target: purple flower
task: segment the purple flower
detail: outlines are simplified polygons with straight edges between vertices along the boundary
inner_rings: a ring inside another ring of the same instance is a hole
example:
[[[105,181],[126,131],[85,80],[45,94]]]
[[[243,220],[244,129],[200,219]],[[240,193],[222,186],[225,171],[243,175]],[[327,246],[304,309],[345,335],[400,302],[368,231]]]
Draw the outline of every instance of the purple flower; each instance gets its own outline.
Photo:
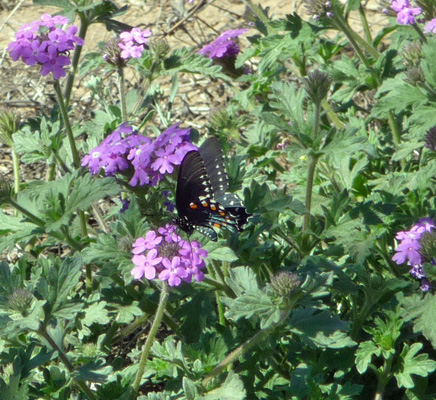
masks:
[[[186,153],[198,148],[189,142],[190,130],[178,128],[178,124],[171,126],[154,141],[139,134],[126,124],[122,124],[87,155],[82,159],[81,166],[88,166],[90,174],[98,174],[100,170],[104,170],[106,176],[112,176],[121,172],[128,177],[130,186],[156,185],[165,175],[174,171],[174,167],[180,165]]]
[[[211,43],[203,47],[199,52],[202,56],[207,56],[211,59],[216,58],[231,57],[237,55],[239,52],[239,45],[232,39],[236,38],[244,33],[249,30],[246,28],[241,28],[243,29],[229,30],[224,32],[216,39]]]
[[[45,76],[52,73],[55,80],[57,80],[66,75],[65,67],[71,64],[69,57],[70,51],[74,50],[76,45],[83,45],[83,39],[75,35],[79,29],[75,26],[71,26],[64,30],[60,27],[68,22],[68,18],[61,16],[57,16],[53,17],[48,14],[43,14],[40,21],[34,21],[30,24],[23,25],[15,35],[16,41],[9,43],[8,48],[9,53],[13,61],[18,61],[21,56],[22,61],[28,65],[41,65],[41,75]]]
[[[398,264],[406,263],[412,267],[409,272],[412,277],[418,280],[422,280],[426,278],[425,274],[422,268],[423,259],[421,253],[420,254],[421,246],[420,239],[425,232],[432,232],[436,227],[433,221],[429,218],[420,219],[409,231],[401,231],[396,234],[396,239],[400,241],[395,250],[396,252],[392,259]],[[431,289],[431,284],[427,282],[429,284],[422,284],[421,289],[426,288]]]
[[[410,7],[410,3],[409,0],[399,0],[395,1],[391,1],[391,9],[397,12],[397,23],[401,25],[410,25],[415,23],[415,16],[420,15],[422,11],[422,9],[418,7]]]
[[[436,33],[436,18],[433,19],[427,23],[424,29],[425,33],[427,33],[431,32]]]
[[[163,257],[157,257],[158,253],[156,249],[151,249],[146,256],[142,255],[137,255],[133,256],[132,261],[136,266],[132,270],[131,272],[135,279],[141,279],[143,276],[150,280],[155,279],[157,266],[161,263]]]
[[[185,278],[189,275],[184,264],[181,264],[180,257],[174,256],[171,261],[167,258],[164,258],[162,261],[164,268],[159,275],[159,279],[163,281],[167,280],[170,286],[180,286],[182,279],[180,278]]]
[[[158,229],[158,233],[151,231],[147,232],[146,237],[137,239],[133,245],[133,254],[132,261],[135,266],[131,272],[135,279],[145,278],[151,280],[157,278],[162,281],[167,281],[170,286],[180,286],[183,281],[190,283],[193,277],[198,283],[204,279],[204,274],[202,271],[206,265],[204,259],[208,257],[208,252],[201,248],[201,244],[195,241],[190,243],[182,239],[176,232],[176,227],[173,225],[167,225]]]
[[[122,59],[127,60],[131,58],[140,58],[145,47],[143,46],[147,43],[148,39],[152,34],[150,30],[142,30],[138,28],[134,28],[130,31],[122,32],[120,35],[120,39],[118,43],[119,48],[122,50],[120,56]]]

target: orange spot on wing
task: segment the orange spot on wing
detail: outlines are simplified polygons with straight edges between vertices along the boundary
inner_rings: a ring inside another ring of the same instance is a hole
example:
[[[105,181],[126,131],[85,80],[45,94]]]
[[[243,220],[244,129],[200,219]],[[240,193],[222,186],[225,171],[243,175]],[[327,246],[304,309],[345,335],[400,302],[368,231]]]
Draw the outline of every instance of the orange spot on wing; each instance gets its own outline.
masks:
[[[195,210],[196,209],[198,208],[198,205],[194,203],[191,203],[190,206],[190,208]]]

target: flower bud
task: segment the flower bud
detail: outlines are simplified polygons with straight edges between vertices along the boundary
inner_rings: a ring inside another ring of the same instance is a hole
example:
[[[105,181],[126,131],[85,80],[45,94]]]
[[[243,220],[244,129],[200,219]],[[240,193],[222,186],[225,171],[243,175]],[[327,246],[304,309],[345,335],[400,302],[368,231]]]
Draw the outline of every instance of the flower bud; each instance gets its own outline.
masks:
[[[420,252],[424,260],[430,262],[436,259],[436,230],[432,230],[434,231],[427,231],[423,233],[419,241],[419,242],[421,246]]]
[[[23,316],[27,315],[32,303],[33,299],[33,295],[26,289],[17,289],[9,296],[8,301],[8,307],[13,310],[20,312]]]
[[[4,177],[0,177],[0,205],[4,204],[9,203],[13,196],[13,190],[12,186],[9,181],[5,178]]]
[[[422,58],[422,45],[420,42],[416,41],[417,42],[412,42],[404,46],[404,47],[400,54],[404,61],[404,63],[408,68],[416,66],[415,67],[419,65],[420,61]]]
[[[303,84],[305,89],[308,94],[309,98],[316,104],[320,104],[321,102],[326,96],[329,90],[332,81],[327,73],[316,69],[308,75]]]
[[[151,43],[150,44],[150,50],[154,56],[157,60],[163,60],[169,52],[170,51],[170,47],[168,43],[165,39],[156,39]]]
[[[18,131],[18,120],[14,113],[9,111],[0,111],[0,142],[10,147],[13,147],[13,142],[12,135]]]
[[[104,47],[104,53],[103,57],[109,64],[120,67],[124,67],[127,63],[128,60],[121,57],[121,53],[122,49],[119,47],[120,39],[116,37],[109,39],[106,43]]]
[[[436,151],[436,126],[434,126],[427,131],[425,138],[425,147],[426,147],[434,151]]]
[[[274,292],[279,296],[285,298],[289,297],[301,284],[297,274],[292,273],[288,271],[281,271],[271,279],[270,285]]]
[[[415,66],[410,68],[406,71],[406,77],[405,81],[411,85],[415,86],[419,86],[421,84],[425,82],[425,77],[422,68],[419,66]]]

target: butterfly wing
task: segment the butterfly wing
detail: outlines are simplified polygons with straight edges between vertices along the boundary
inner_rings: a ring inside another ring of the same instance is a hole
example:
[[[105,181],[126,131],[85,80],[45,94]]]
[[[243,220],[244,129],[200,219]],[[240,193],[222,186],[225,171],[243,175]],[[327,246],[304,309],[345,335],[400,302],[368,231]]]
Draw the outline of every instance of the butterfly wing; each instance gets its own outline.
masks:
[[[206,171],[213,189],[214,197],[217,199],[225,194],[229,186],[229,180],[226,172],[224,158],[220,142],[217,137],[210,137],[199,147],[199,152],[203,159],[205,164]]]
[[[213,241],[217,241],[217,235],[213,227],[226,228],[232,231],[237,231],[237,222],[229,218],[227,211],[218,203],[214,199],[212,186],[207,173],[204,161],[201,155],[198,151],[191,151],[186,154],[180,166],[176,192],[176,206],[179,217],[177,220],[178,227],[183,230],[189,235],[196,229],[203,234],[207,236]]]

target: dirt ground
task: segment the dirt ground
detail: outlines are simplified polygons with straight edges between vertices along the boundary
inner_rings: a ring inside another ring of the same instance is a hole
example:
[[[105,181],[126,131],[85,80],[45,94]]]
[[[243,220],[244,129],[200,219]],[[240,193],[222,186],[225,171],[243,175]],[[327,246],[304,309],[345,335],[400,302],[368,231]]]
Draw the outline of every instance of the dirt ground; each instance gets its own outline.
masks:
[[[210,0],[191,17],[186,18],[201,0],[194,0],[191,5],[184,0],[162,0],[158,1],[130,0],[128,1],[114,1],[118,7],[128,5],[128,12],[117,19],[133,26],[152,29],[154,38],[171,31],[166,37],[171,48],[178,48],[182,46],[194,46],[200,49],[205,44],[211,42],[221,31],[247,26],[242,17],[245,7],[243,0]],[[51,80],[41,76],[36,67],[27,67],[21,61],[13,63],[6,50],[7,45],[13,38],[13,33],[23,25],[37,19],[44,13],[55,14],[60,8],[34,5],[31,0],[0,0],[0,71],[2,79],[0,81],[0,108],[6,108],[14,111],[22,121],[37,114],[43,110],[48,111],[54,104],[54,94]],[[180,80],[180,116],[186,115],[189,107],[189,120],[186,124],[201,129],[212,107],[225,107],[232,93],[215,82],[198,81],[187,75]],[[279,17],[296,12],[307,19],[303,0],[262,0],[262,7],[269,7],[269,16]],[[96,50],[97,41],[106,41],[113,36],[113,32],[107,32],[102,24],[94,24],[89,29],[82,54]],[[371,25],[376,31],[387,20],[378,9],[378,1],[372,0],[364,2]],[[85,115],[90,106],[88,102],[89,94],[82,88],[87,77],[75,81],[82,87],[73,94],[72,104],[80,107]],[[11,163],[8,149],[0,146],[0,174],[7,175],[11,173]],[[37,167],[24,166],[24,180],[29,173],[31,179],[41,179],[41,173]],[[352,15],[353,21],[352,25],[357,31],[361,30],[358,13]],[[169,90],[169,83],[162,82],[162,87]],[[240,46],[245,47],[243,37]]]

